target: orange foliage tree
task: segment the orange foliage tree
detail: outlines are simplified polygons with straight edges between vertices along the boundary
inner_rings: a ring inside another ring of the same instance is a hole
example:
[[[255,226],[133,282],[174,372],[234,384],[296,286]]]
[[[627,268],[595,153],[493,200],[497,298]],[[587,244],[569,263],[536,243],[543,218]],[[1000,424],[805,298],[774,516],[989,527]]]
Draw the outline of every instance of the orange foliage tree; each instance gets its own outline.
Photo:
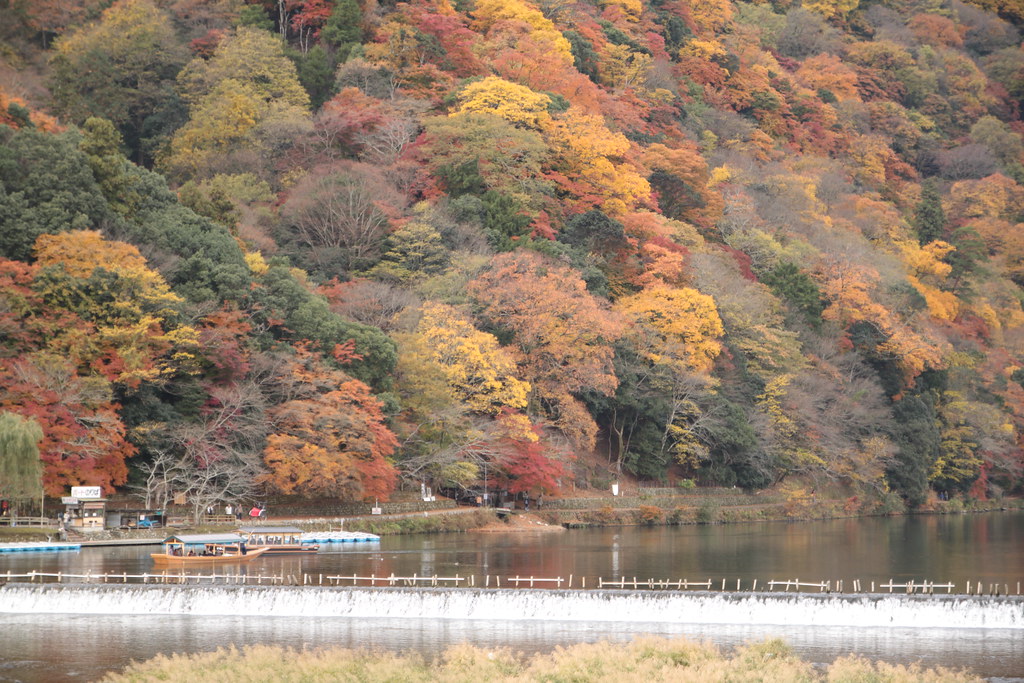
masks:
[[[587,292],[585,284],[576,271],[553,262],[534,252],[521,251],[495,256],[488,270],[467,285],[467,291],[480,308],[480,317],[493,329],[506,331],[513,340],[513,352],[519,364],[522,378],[530,382],[532,402],[551,417],[555,423],[572,441],[585,448],[592,447],[597,429],[592,417],[574,394],[590,391],[611,396],[618,384],[612,365],[613,351],[611,344],[624,330],[621,319],[609,311],[607,305]]]
[[[846,329],[859,321],[871,325],[885,337],[885,341],[879,346],[879,350],[892,356],[899,367],[908,386],[926,369],[943,367],[943,352],[947,345],[925,333],[918,332],[894,311],[875,300],[873,296],[880,279],[878,272],[869,266],[832,258],[822,260],[819,270],[822,292],[830,303],[822,313],[823,319],[835,321]]]
[[[273,425],[263,457],[269,472],[262,477],[263,482],[280,492],[335,496],[348,500],[388,499],[397,482],[397,471],[389,460],[397,445],[397,439],[385,424],[380,401],[373,396],[368,386],[329,366],[316,354],[300,348],[292,362],[278,380],[292,386],[292,398],[267,411]]]

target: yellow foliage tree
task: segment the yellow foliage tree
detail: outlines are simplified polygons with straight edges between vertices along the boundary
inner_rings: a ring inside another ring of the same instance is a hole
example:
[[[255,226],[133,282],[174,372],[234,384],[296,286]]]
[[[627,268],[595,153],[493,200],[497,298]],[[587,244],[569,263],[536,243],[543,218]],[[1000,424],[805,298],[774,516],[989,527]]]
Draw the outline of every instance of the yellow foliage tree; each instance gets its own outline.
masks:
[[[212,93],[197,104],[188,122],[176,133],[171,142],[169,154],[162,160],[164,167],[179,173],[195,174],[210,165],[212,159],[230,152],[234,148],[244,144],[250,132],[267,113],[268,107],[252,87],[234,80],[228,80],[217,85]]]
[[[591,193],[603,201],[602,208],[608,213],[620,215],[650,194],[651,188],[646,179],[630,164],[622,159],[631,146],[623,134],[610,132],[600,116],[585,113],[572,106],[564,115],[555,122],[550,134],[552,146],[556,149],[566,172],[573,175],[581,191]]]
[[[851,11],[859,5],[859,0],[804,0],[802,7],[810,11],[818,13],[828,19],[845,17]]]
[[[886,162],[893,152],[884,139],[876,135],[862,135],[853,140],[850,146],[850,155],[854,162],[855,176],[862,183],[876,189],[883,187],[886,180]]]
[[[130,388],[175,371],[189,370],[195,359],[198,346],[198,333],[193,327],[181,325],[178,321],[181,298],[172,292],[160,274],[149,268],[136,247],[126,243],[105,240],[98,231],[71,231],[55,235],[42,235],[37,239],[34,253],[42,269],[36,279],[36,290],[52,305],[72,311],[95,326],[95,334],[86,339],[76,330],[70,330],[53,343],[67,348],[84,361],[94,360],[114,352],[120,361],[109,363],[111,378]]]
[[[495,336],[476,329],[473,324],[451,307],[441,303],[428,303],[423,306],[423,316],[416,331],[425,341],[436,363],[440,366],[449,386],[455,395],[467,404],[471,411],[494,416],[506,409],[520,410],[527,406],[530,384],[515,378],[516,362],[501,348]]]
[[[680,57],[691,57],[700,60],[709,61],[714,58],[724,58],[728,53],[721,43],[715,40],[708,40],[695,38],[686,42],[684,46],[680,48],[679,53]]]
[[[110,319],[112,315],[119,319],[138,319],[145,313],[167,317],[177,314],[177,307],[184,300],[173,292],[159,273],[149,268],[146,260],[135,246],[127,243],[105,240],[99,231],[71,231],[55,235],[42,234],[36,241],[34,253],[40,267],[61,266],[68,275],[80,279],[88,279],[98,269],[102,269],[132,283],[125,290],[132,298],[119,300],[112,308],[108,307],[104,310],[94,308],[84,312],[93,318]]]
[[[195,58],[178,76],[179,88],[190,106],[190,120],[173,135],[168,151],[158,160],[163,169],[179,178],[214,174],[223,170],[250,170],[253,154],[260,158],[270,158],[275,148],[298,136],[312,125],[309,116],[309,96],[299,81],[295,66],[285,55],[283,41],[268,32],[254,28],[240,27],[235,34],[222,41],[210,59]],[[234,154],[243,157],[232,165],[229,161]]]
[[[366,59],[377,65],[385,65],[396,71],[412,69],[422,64],[425,60],[424,45],[418,37],[417,32],[404,17],[390,19],[376,28],[377,40],[363,47]]]
[[[689,4],[691,15],[695,24],[702,33],[711,33],[721,30],[730,24],[734,14],[733,3],[729,0],[702,0],[698,2],[693,2]]]
[[[648,359],[655,363],[666,363],[676,365],[687,370],[708,372],[721,350],[720,338],[725,332],[713,299],[691,288],[676,288],[656,286],[631,296],[625,297],[617,302],[616,309],[626,317],[652,334],[654,340],[647,353]]]
[[[952,321],[958,315],[960,302],[954,293],[943,290],[939,288],[951,271],[953,267],[941,260],[954,251],[956,247],[946,242],[938,240],[922,246],[915,241],[907,240],[897,244],[902,259],[909,269],[908,280],[915,289],[925,298],[930,314],[937,319]]]
[[[758,409],[768,418],[770,429],[768,445],[788,468],[798,470],[826,465],[824,460],[803,444],[801,424],[790,415],[784,404],[788,387],[794,378],[792,374],[781,374],[768,381],[763,392],[757,398]]]
[[[939,480],[946,483],[968,481],[977,476],[983,461],[978,453],[979,445],[975,431],[970,423],[969,416],[974,406],[960,392],[948,391],[943,393],[941,406],[939,410],[942,420],[940,453],[932,466],[929,478],[933,481]]]
[[[208,59],[197,57],[184,68],[178,77],[179,86],[185,99],[194,105],[212,93],[220,83],[230,79],[248,84],[256,90],[257,97],[266,102],[278,102],[307,111],[310,103],[309,95],[299,82],[294,65],[285,54],[285,45],[279,37],[264,30],[240,26],[234,34],[224,39],[217,47],[213,56]]]
[[[537,93],[527,87],[513,83],[495,76],[489,76],[465,87],[458,95],[459,107],[456,113],[483,113],[496,115],[515,125],[531,129],[539,130],[547,127],[551,119],[546,109],[551,100],[547,95]]]
[[[545,17],[541,11],[532,5],[521,0],[478,0],[473,13],[476,28],[485,32],[501,22],[521,22],[531,27],[535,33],[549,40],[554,50],[571,64],[573,59],[571,44],[560,32],[551,20]]]
[[[614,90],[628,87],[636,83],[645,76],[651,65],[653,59],[650,55],[630,49],[630,46],[610,44],[601,56],[599,75],[602,84]]]

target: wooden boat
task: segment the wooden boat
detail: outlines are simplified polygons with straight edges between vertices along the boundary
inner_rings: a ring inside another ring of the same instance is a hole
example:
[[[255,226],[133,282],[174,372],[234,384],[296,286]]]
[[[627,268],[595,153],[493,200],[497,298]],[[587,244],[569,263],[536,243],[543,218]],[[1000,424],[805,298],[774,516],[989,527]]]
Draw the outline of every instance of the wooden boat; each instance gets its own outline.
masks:
[[[155,565],[194,566],[204,566],[220,564],[248,562],[265,553],[265,549],[249,549],[244,538],[236,534],[203,534],[199,535],[176,535],[166,538],[163,543],[164,553],[150,553]]]
[[[251,549],[265,549],[267,555],[300,554],[308,554],[315,553],[320,549],[318,544],[302,541],[303,530],[293,526],[270,526],[259,525],[240,527],[238,532],[246,538],[246,546]]]

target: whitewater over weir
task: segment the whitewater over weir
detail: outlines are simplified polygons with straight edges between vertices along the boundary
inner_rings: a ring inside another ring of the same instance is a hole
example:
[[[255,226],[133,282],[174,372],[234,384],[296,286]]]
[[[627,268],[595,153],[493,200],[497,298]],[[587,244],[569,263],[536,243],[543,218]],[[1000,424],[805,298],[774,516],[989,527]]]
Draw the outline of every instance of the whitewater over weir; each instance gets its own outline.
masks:
[[[504,619],[597,622],[644,622],[648,623],[983,629],[1024,629],[1024,598],[1015,596],[837,595],[757,593],[727,594],[705,592],[583,591],[556,590],[320,587],[87,585],[11,584],[0,587],[0,613],[15,614],[200,615],[289,617],[492,620],[499,615]]]

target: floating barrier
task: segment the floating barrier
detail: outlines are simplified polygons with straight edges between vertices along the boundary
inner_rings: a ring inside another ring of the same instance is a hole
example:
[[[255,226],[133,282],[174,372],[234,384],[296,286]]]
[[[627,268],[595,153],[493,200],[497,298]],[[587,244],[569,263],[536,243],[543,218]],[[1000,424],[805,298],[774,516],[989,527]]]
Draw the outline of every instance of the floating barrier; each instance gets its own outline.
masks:
[[[296,580],[294,576],[230,573],[194,574],[190,573],[165,571],[158,573],[131,574],[125,573],[95,573],[77,574],[66,572],[48,572],[32,571],[22,574],[15,574],[9,571],[5,574],[0,574],[0,585],[5,582],[11,584],[21,581],[32,583],[82,583],[89,584],[93,582],[107,584],[149,583],[160,584],[200,584],[205,583],[272,585],[283,585],[289,581],[294,584]]]
[[[20,543],[0,543],[0,553],[13,552],[43,552],[66,551],[81,550],[81,544],[58,542],[54,543],[48,542],[22,542]]]
[[[33,583],[61,582],[134,583],[180,583],[300,585],[367,587],[391,586],[445,586],[471,588],[504,588],[550,588],[577,590],[588,590],[587,578],[571,575],[567,577],[503,576],[485,575],[478,580],[477,575],[446,577],[435,575],[412,576],[380,575],[281,574],[275,575],[244,573],[235,570],[209,574],[164,571],[152,574],[104,573],[75,574],[63,572],[0,573],[0,583],[28,582]],[[822,593],[857,595],[899,594],[934,596],[936,590],[944,590],[946,595],[954,595],[958,585],[951,582],[939,583],[928,581],[896,583],[891,579],[886,583],[869,582],[869,591],[860,580],[851,580],[848,591],[845,580],[812,582],[797,579],[760,582],[756,579],[746,582],[737,578],[734,583],[724,578],[719,582],[710,579],[699,581],[684,579],[643,579],[633,578],[607,579],[600,577],[590,582],[591,590],[674,591],[680,592],[696,589],[706,592],[728,594],[789,592],[793,588],[793,594],[808,594],[810,589]],[[1022,583],[987,583],[966,581],[960,596],[1021,597]]]

